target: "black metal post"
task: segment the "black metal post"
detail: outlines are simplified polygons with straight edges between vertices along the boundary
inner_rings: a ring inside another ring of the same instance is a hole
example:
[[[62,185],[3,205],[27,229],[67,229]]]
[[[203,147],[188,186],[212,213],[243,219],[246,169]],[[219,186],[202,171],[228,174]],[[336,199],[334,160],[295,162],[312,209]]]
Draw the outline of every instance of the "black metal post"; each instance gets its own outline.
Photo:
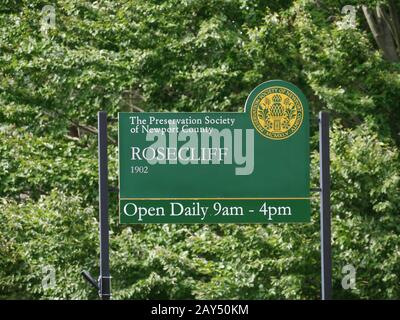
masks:
[[[330,201],[330,162],[329,139],[329,113],[325,112],[319,112],[319,124],[320,140],[319,144],[320,158],[320,215],[321,249],[321,300],[328,300],[332,299],[332,266],[331,243],[331,224]]]
[[[108,192],[108,167],[107,144],[107,113],[101,110],[98,114],[98,154],[99,176],[99,221],[100,243],[100,273],[98,281],[100,299],[109,300],[111,296],[111,281],[109,263],[109,231],[108,208],[109,197]]]

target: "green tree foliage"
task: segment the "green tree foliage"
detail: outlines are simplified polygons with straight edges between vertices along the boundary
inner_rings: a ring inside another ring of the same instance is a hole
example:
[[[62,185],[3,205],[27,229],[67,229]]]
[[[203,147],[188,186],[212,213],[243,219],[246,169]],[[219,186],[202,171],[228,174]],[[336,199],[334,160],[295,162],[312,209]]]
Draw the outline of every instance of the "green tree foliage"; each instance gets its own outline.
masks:
[[[83,205],[82,200],[77,196],[68,196],[59,190],[55,190],[35,201],[28,200],[17,203],[15,200],[3,198],[0,205],[2,213],[0,217],[1,225],[1,234],[0,238],[2,242],[0,297],[27,298],[72,298],[93,297],[88,287],[82,283],[80,273],[83,268],[89,266],[93,269],[93,257],[97,254],[96,250],[97,236],[96,232],[97,226],[93,207]],[[42,285],[42,280],[47,274],[44,268],[49,266],[55,269],[55,287],[45,289]]]
[[[329,109],[336,120],[332,135],[332,187],[334,294],[336,298],[399,298],[399,205],[399,167],[400,119],[398,108],[400,97],[399,64],[387,61],[377,45],[361,9],[356,7],[355,24],[348,26],[341,8],[345,5],[359,5],[354,1],[287,1],[239,0],[95,1],[65,0],[53,1],[56,15],[54,28],[43,30],[42,23],[44,1],[34,0],[5,1],[0,6],[0,298],[95,298],[95,294],[80,277],[79,272],[85,268],[96,274],[98,253],[97,218],[97,155],[96,112],[105,109],[112,118],[120,111],[242,111],[247,94],[262,81],[278,78],[292,82],[301,87],[310,100],[312,117],[321,109]],[[317,299],[319,295],[319,242],[318,197],[314,197],[312,223],[303,225],[246,226],[150,226],[120,227],[117,221],[116,195],[111,196],[111,256],[114,298],[252,298],[256,299],[295,298]],[[116,125],[110,125],[110,183],[117,185]],[[345,290],[341,287],[342,267],[352,263],[357,271],[356,290]],[[54,266],[57,286],[45,290],[42,285],[43,266]],[[313,150],[312,175],[314,187],[318,184],[318,153]],[[374,8],[377,2],[365,0],[364,5]],[[313,149],[317,141],[313,122]]]
[[[396,283],[399,279],[400,245],[397,235],[400,230],[399,224],[400,198],[400,175],[399,150],[380,141],[377,135],[371,128],[364,124],[354,130],[344,129],[340,126],[335,126],[332,141],[332,159],[331,163],[332,177],[333,253],[336,274],[335,289],[339,297],[349,298],[380,299],[399,299],[400,289]],[[352,264],[357,270],[356,290],[345,291],[341,288],[342,268],[347,264]]]

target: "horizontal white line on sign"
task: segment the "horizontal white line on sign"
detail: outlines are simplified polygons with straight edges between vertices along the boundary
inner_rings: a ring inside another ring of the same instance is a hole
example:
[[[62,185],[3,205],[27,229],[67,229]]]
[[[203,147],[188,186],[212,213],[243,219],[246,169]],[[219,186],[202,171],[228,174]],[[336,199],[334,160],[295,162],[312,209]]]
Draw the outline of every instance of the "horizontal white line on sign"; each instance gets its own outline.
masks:
[[[308,200],[311,198],[309,197],[288,197],[284,198],[120,198],[120,200]]]

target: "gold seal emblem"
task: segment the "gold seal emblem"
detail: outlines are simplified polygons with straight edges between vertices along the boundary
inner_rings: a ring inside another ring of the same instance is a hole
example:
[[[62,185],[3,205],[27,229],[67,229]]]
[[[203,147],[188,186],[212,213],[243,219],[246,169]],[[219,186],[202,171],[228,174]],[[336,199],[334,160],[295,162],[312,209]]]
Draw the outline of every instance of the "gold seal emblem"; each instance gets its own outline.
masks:
[[[284,87],[274,86],[265,89],[258,94],[251,105],[251,119],[254,126],[261,135],[274,140],[282,140],[287,138],[294,134],[300,127],[303,121],[304,115],[304,111],[303,106],[298,96],[290,90]]]

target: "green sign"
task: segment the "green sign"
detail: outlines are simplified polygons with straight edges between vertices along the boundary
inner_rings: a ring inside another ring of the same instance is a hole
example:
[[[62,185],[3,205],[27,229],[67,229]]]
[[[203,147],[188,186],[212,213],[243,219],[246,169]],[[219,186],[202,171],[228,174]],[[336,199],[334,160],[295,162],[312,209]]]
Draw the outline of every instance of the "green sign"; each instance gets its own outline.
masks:
[[[310,222],[309,177],[309,110],[307,100],[301,91],[291,83],[275,80],[260,84],[249,95],[243,113],[119,113],[119,197],[120,223],[138,224],[151,223],[253,223]]]

